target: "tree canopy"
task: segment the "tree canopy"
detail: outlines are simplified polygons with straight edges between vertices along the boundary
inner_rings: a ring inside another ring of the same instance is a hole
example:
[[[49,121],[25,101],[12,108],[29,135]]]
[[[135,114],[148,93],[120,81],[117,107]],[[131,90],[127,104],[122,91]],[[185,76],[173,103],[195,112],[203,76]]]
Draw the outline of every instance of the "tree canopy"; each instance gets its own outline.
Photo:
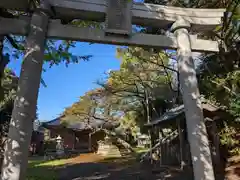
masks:
[[[111,114],[110,112],[120,115],[118,119],[124,127],[129,128],[136,132],[148,121],[158,117],[175,104],[182,104],[178,79],[178,72],[175,64],[177,63],[175,51],[163,50],[159,51],[158,49],[150,48],[128,47],[119,47],[116,51],[117,56],[121,63],[120,69],[109,72],[107,80],[97,82],[102,87],[96,92],[102,101],[95,102],[97,107],[106,108],[107,114]],[[234,125],[231,125],[233,133],[239,128],[240,108],[240,75],[239,71],[240,65],[240,26],[239,22],[240,16],[240,6],[238,1],[234,0],[229,0],[225,1],[219,0],[204,1],[206,0],[188,1],[180,1],[145,0],[145,2],[170,6],[202,8],[227,8],[226,16],[223,19],[223,25],[217,27],[214,31],[198,34],[199,37],[220,41],[220,52],[215,54],[211,53],[202,53],[197,57],[199,64],[197,67],[198,78],[200,91],[203,96],[211,102],[231,113],[235,118]],[[140,27],[141,32],[153,34],[166,34],[162,29],[145,27]],[[79,109],[84,105],[84,101],[81,100],[67,109],[67,112]],[[220,135],[223,139],[227,136],[220,133]],[[226,127],[230,126],[227,122]]]
[[[9,125],[11,117],[13,106],[13,104],[16,94],[18,79],[18,77],[9,69],[5,69],[3,79],[1,82],[3,87],[1,90],[0,95],[2,100],[0,102],[0,151],[2,154],[4,145],[5,138],[7,135]],[[1,161],[0,163],[1,165]]]

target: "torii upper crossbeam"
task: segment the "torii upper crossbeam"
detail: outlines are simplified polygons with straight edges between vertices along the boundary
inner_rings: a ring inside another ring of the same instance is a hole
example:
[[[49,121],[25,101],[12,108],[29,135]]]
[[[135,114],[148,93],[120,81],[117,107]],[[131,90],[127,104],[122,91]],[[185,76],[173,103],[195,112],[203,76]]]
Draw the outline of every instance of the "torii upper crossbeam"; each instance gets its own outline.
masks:
[[[152,4],[142,3],[133,3],[132,12],[132,23],[137,25],[164,28],[169,28],[177,19],[180,16],[192,24],[191,30],[199,32],[211,30],[221,23],[221,19],[225,10],[223,9],[202,9],[186,8],[172,7]],[[78,19],[96,21],[100,22],[104,22],[105,20],[107,5],[107,0],[49,0],[50,3],[54,10],[56,14],[55,18],[66,19]],[[3,7],[16,10],[21,10],[25,11],[32,8],[31,0],[2,0],[0,3],[0,7]]]
[[[194,64],[192,57],[192,50],[214,52],[218,51],[217,42],[213,41],[200,40],[195,36],[191,36],[189,32],[200,32],[212,30],[218,25],[221,25],[221,21],[225,10],[221,9],[187,9],[140,3],[134,3],[124,9],[121,3],[133,3],[129,0],[118,0],[114,10],[119,10],[121,16],[115,17],[118,21],[115,27],[114,18],[110,18],[113,24],[110,29],[101,30],[95,29],[84,29],[68,25],[64,25],[59,22],[56,23],[56,19],[61,19],[70,20],[76,19],[89,20],[101,22],[108,21],[107,15],[109,15],[107,2],[117,0],[41,0],[41,6],[34,7],[29,0],[0,0],[0,8],[33,12],[31,19],[27,18],[11,19],[0,17],[0,36],[11,33],[19,35],[26,35],[26,49],[19,82],[18,93],[15,101],[4,158],[3,170],[1,176],[1,180],[11,179],[12,180],[24,180],[26,170],[28,145],[30,141],[32,121],[35,116],[38,92],[41,76],[44,53],[44,45],[47,37],[62,38],[74,40],[79,40],[104,43],[119,44],[177,49],[178,68],[186,117],[186,121],[188,130],[188,139],[190,144],[195,180],[214,180],[210,149],[209,148],[206,128],[203,122],[203,115]],[[132,34],[128,32],[132,24],[170,29],[175,34],[175,38],[162,35]],[[122,16],[131,14],[133,17]],[[127,32],[127,38],[122,32]],[[119,20],[128,21],[123,23]],[[116,27],[121,27],[120,31]]]

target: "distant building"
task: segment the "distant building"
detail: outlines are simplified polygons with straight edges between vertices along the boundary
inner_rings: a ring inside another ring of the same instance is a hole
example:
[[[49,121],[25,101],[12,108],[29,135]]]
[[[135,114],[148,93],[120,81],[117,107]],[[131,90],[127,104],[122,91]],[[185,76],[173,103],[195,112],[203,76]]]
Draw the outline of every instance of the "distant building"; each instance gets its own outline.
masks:
[[[33,123],[33,130],[31,138],[30,146],[29,147],[29,151],[30,155],[39,155],[43,154],[44,150],[43,148],[44,142],[44,129],[41,125],[41,122],[39,120],[35,120]]]
[[[139,134],[141,133],[137,134],[137,141],[138,145],[137,143],[138,147],[148,147],[150,144],[150,137],[149,136],[145,134]]]
[[[113,123],[98,119],[91,118],[91,119],[84,121],[83,121],[79,119],[75,116],[62,116],[53,120],[43,123],[42,125],[45,129],[45,131],[44,136],[45,140],[52,139],[56,138],[59,134],[62,138],[64,147],[68,149],[72,149],[82,151],[96,151],[98,146],[97,141],[102,140],[104,140],[105,136],[105,135],[104,131],[98,130],[102,128],[110,129],[114,127],[118,126],[118,124],[113,124]]]

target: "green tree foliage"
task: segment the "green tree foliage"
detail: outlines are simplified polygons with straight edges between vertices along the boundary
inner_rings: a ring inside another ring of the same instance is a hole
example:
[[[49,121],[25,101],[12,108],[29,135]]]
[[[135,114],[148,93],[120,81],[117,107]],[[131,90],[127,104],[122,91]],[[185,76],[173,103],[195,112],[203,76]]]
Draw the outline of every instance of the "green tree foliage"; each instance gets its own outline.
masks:
[[[135,137],[137,136],[137,132],[138,134],[141,130],[137,121],[137,120],[140,121],[138,120],[142,117],[140,117],[141,114],[135,111],[131,111],[124,114],[124,115],[120,122],[121,123],[120,125],[126,129],[129,129],[130,130],[132,135]]]
[[[67,66],[71,63],[78,63],[82,60],[87,61],[93,56],[89,55],[76,55],[70,52],[72,48],[76,47],[76,42],[77,41],[48,39],[46,43],[45,49],[44,62],[47,63],[51,67],[54,65],[58,65],[61,63],[65,63],[66,67]],[[0,80],[1,78],[1,74],[3,74],[5,68],[10,61],[11,60],[16,59],[20,59],[23,57],[25,49],[25,39],[27,38],[20,36],[6,35],[0,37],[0,50],[1,54],[0,63]],[[70,20],[66,22],[66,21],[62,20],[62,23],[68,23],[72,24],[76,26],[86,26],[100,28],[100,27],[99,23],[82,21],[78,20]],[[24,13],[20,12],[10,11],[6,9],[0,9],[0,16],[10,18],[15,18],[21,15],[31,15],[28,13]],[[41,80],[42,83],[45,87],[46,85],[43,80]],[[38,4],[38,1],[34,2]]]
[[[220,130],[221,144],[226,146],[227,147],[230,154],[235,155],[237,154],[238,156],[240,153],[240,148],[239,143],[240,145],[239,134],[239,128],[237,128],[233,126],[229,125],[226,123],[224,123],[224,128],[222,128],[221,132]]]
[[[111,103],[111,110],[122,112],[123,116],[121,120],[122,126],[126,129],[131,129],[134,134],[136,130],[143,126],[146,122],[160,116],[166,108],[166,102],[170,101],[175,92],[172,88],[171,80],[172,80],[171,68],[169,68],[169,57],[163,52],[156,52],[152,49],[146,49],[134,47],[129,48],[117,48],[117,55],[121,62],[120,70],[111,71],[106,82],[99,83],[104,89],[105,96]]]
[[[2,99],[0,102],[0,151],[1,155],[4,149],[4,144],[5,138],[7,135],[9,124],[11,117],[13,107],[13,103],[15,98],[17,86],[18,78],[10,69],[5,69],[2,82],[1,81],[3,89],[2,87],[0,94]],[[0,163],[1,165],[1,161],[0,159]],[[1,156],[0,158],[1,160]]]
[[[208,39],[217,40],[220,44],[220,52],[213,54],[202,54],[200,58],[201,62],[198,70],[199,74],[198,76],[200,89],[201,93],[208,99],[231,113],[237,121],[239,119],[240,105],[239,97],[240,89],[240,75],[239,71],[240,65],[240,23],[240,2],[237,0],[172,0],[168,1],[162,0],[145,0],[145,2],[166,5],[182,7],[203,8],[225,8],[227,12],[223,20],[223,24],[212,31],[203,33],[197,36]],[[226,124],[222,129],[220,134],[221,138],[221,142],[225,145],[229,145],[230,150],[233,146],[225,142],[238,142],[235,136],[229,135],[234,132],[238,132],[240,126],[239,121],[233,122],[230,120],[226,119]],[[160,33],[159,29],[154,29],[146,28],[146,33]],[[231,152],[239,152],[236,150],[231,150]]]
[[[201,37],[220,41],[220,52],[216,54],[202,54],[201,60],[200,73],[199,80],[200,78],[200,89],[204,95],[210,99],[216,101],[222,105],[229,107],[229,105],[232,95],[234,96],[239,93],[239,83],[240,51],[239,53],[240,45],[240,26],[239,22],[240,18],[240,2],[236,0],[196,0],[176,0],[169,1],[157,0],[145,0],[145,2],[150,3],[169,5],[182,7],[201,8],[225,8],[227,12],[223,20],[223,25],[217,27],[214,31],[206,32],[203,34],[199,34]]]
[[[0,105],[4,105],[6,102],[11,100],[15,98],[18,82],[18,78],[13,71],[7,68],[7,69],[4,70],[4,73],[3,80],[1,81],[2,85],[1,83],[2,88],[0,92],[1,100],[2,98]]]
[[[88,92],[79,98],[79,100],[69,107],[68,107],[64,110],[63,115],[68,116],[76,116],[80,118],[78,119],[84,120],[89,118],[93,116],[95,116],[96,112],[97,104],[97,100],[96,96],[94,96],[92,91],[90,91]]]
[[[225,7],[229,13],[224,19],[223,26],[219,26],[210,37],[221,42],[220,47],[220,52],[217,54],[209,55],[205,55],[205,54],[201,57],[202,63],[200,67],[200,74],[199,79],[200,89],[205,96],[206,97],[228,111],[234,116],[235,120],[226,119],[225,124],[220,133],[221,141],[222,144],[227,146],[231,154],[240,154],[238,136],[236,132],[239,132],[240,128],[239,117],[240,119],[240,103],[239,99],[240,93],[240,70],[239,72],[240,64],[240,28],[239,24],[240,20],[240,1],[228,1]]]
[[[171,77],[171,73],[170,73],[168,57],[164,52],[155,52],[152,50],[140,48],[119,48],[117,51],[117,55],[121,62],[121,65],[119,70],[109,72],[107,80],[103,82],[98,82],[102,87],[90,91],[80,97],[80,99],[71,106],[65,109],[62,115],[69,116],[78,116],[80,120],[87,119],[91,117],[97,118],[101,118],[114,121],[119,120],[125,129],[130,129],[134,134],[148,121],[148,117],[153,118],[159,117],[166,109],[166,102],[172,101],[172,97],[176,92],[172,90]]]
[[[236,117],[236,121],[238,121],[239,123],[240,119],[240,97],[239,93],[236,97],[231,100],[230,107],[230,111],[233,116]]]
[[[71,63],[77,63],[81,60],[87,61],[88,60],[93,56],[89,55],[85,55],[81,56],[79,55],[75,55],[69,51],[71,50],[71,49],[76,47],[76,41],[70,41],[60,40],[48,39],[46,43],[45,50],[44,61],[49,64],[50,68],[54,65],[58,65],[61,63],[65,63],[66,67],[67,66]],[[25,37],[14,36],[8,35],[10,36],[5,36],[4,47],[5,45],[5,53],[9,54],[12,58],[17,59],[24,55],[25,48],[24,47],[25,41]]]
[[[201,57],[202,63],[200,67],[200,87],[204,94],[210,99],[230,109],[230,103],[232,98],[234,99],[238,96],[240,87],[240,81],[239,77],[240,73],[239,69],[240,65],[240,55],[239,51],[240,47],[240,31],[239,27],[240,13],[240,3],[237,1],[227,1],[228,3],[225,7],[229,13],[230,12],[232,13],[226,16],[223,22],[223,26],[218,26],[211,37],[210,37],[221,42],[220,47],[220,52],[217,54],[204,55]]]
[[[103,89],[99,88],[89,91],[79,98],[79,100],[71,105],[71,106],[66,108],[62,114],[67,120],[73,119],[73,121],[78,121],[78,120],[82,121],[86,121],[90,119],[91,118],[102,120],[112,120],[112,121],[116,120],[116,116],[112,113],[110,114],[109,108],[108,104],[109,104],[103,95]],[[72,118],[67,118],[70,117]]]

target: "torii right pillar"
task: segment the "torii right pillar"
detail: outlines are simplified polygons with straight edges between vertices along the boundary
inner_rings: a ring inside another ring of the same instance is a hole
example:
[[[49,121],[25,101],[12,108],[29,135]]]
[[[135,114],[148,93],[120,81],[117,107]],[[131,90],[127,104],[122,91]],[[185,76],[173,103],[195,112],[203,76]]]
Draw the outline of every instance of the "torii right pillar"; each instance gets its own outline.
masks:
[[[173,31],[176,37],[178,46],[177,53],[178,68],[179,76],[181,91],[183,97],[183,101],[185,108],[185,112],[187,128],[188,138],[190,146],[191,156],[194,176],[194,180],[214,180],[214,173],[213,169],[211,156],[208,139],[206,128],[204,122],[203,112],[202,107],[196,74],[195,68],[192,56],[191,47],[191,43],[190,39],[189,30],[191,26],[189,22],[179,17],[172,27],[172,31]]]

